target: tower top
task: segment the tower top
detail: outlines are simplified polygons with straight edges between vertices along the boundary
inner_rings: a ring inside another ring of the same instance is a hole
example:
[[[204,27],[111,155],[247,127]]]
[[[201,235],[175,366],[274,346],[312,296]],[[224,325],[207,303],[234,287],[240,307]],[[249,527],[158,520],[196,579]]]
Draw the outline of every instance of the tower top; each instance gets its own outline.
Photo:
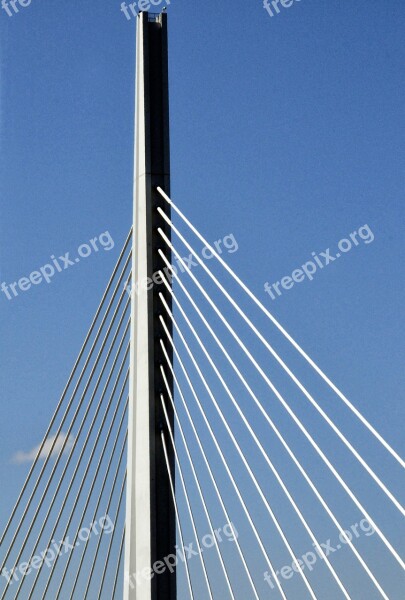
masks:
[[[148,12],[150,11],[141,12],[138,14],[138,18],[154,23],[158,23],[163,24],[164,19],[167,18],[167,13],[163,10],[162,12],[158,13]]]

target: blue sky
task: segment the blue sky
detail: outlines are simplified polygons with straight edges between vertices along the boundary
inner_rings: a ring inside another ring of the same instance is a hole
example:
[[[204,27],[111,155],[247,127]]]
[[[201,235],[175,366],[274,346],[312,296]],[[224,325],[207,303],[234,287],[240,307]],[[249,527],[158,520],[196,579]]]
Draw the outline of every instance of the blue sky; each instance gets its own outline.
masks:
[[[233,233],[239,250],[225,257],[231,266],[395,448],[403,449],[404,329],[404,150],[403,39],[405,8],[401,0],[348,2],[301,0],[271,19],[259,1],[191,5],[183,0],[172,0],[169,11],[172,174],[172,195],[178,205],[211,242]],[[0,282],[11,283],[48,263],[51,255],[62,255],[108,231],[115,247],[95,253],[54,277],[51,283],[35,286],[11,300],[0,292],[1,362],[0,521],[5,522],[26,474],[27,465],[16,466],[11,460],[14,453],[30,450],[40,442],[130,225],[132,209],[135,20],[127,21],[117,1],[56,3],[35,0],[10,18],[3,9],[0,15],[0,132],[1,156]],[[399,469],[285,344],[262,315],[231,286],[242,306],[289,360],[394,492],[400,496]],[[402,538],[394,509],[384,509],[384,498],[368,480],[277,371],[262,348],[246,333],[258,357],[291,395],[297,410],[337,463],[398,549]],[[338,241],[367,224],[375,237],[372,243],[360,245],[273,301],[263,286],[277,282],[311,259],[311,252],[336,251]],[[395,600],[400,598],[400,572],[374,536],[359,542]],[[356,523],[361,517],[326,476],[320,481],[345,523]],[[379,597],[371,586],[366,588],[346,549],[335,559],[355,590],[366,590],[367,598]],[[318,470],[318,461],[275,405],[274,412],[310,470]],[[334,526],[318,517],[320,510],[302,491],[302,501],[323,540],[335,535]],[[278,452],[263,423],[235,383],[235,389],[271,451]],[[286,460],[280,455],[279,462],[292,486],[297,482]],[[252,499],[263,528],[267,518],[256,500]],[[269,393],[256,376],[256,390],[266,399]],[[231,418],[243,441],[247,439],[235,416]],[[285,556],[276,546],[276,563],[282,566]],[[323,576],[315,575],[320,591],[328,584]],[[259,559],[254,563],[259,580],[264,569]],[[297,534],[299,549],[311,545]],[[254,380],[255,375],[239,355],[241,364]],[[283,502],[274,491],[276,504],[283,511]],[[257,462],[261,474],[266,482],[265,466]],[[236,328],[241,322],[229,311]],[[225,312],[225,302],[215,296]],[[299,593],[293,582],[290,593]]]

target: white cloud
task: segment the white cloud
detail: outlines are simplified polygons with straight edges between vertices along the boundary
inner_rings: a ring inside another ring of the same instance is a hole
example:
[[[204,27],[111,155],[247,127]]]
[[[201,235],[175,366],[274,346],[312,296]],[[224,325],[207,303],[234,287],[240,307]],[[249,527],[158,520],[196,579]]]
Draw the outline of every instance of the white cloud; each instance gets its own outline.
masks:
[[[41,445],[38,445],[28,452],[22,451],[16,452],[12,458],[12,462],[15,464],[22,464],[32,462],[34,461],[40,449]],[[68,438],[65,433],[61,432],[58,437],[52,450],[52,456],[57,455],[61,449],[66,439],[67,439],[66,444],[64,449],[64,453],[68,452],[73,447],[75,440],[71,433]],[[50,437],[46,440],[41,452],[39,459],[42,460],[46,459],[51,450],[53,442],[56,438],[56,435]]]

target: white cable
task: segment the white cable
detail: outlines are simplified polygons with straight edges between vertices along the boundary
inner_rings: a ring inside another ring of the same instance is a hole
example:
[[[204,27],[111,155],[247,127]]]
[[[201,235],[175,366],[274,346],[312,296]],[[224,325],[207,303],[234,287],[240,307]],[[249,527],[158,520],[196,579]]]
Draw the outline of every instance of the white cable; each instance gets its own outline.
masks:
[[[309,476],[295,455],[275,424],[269,416],[261,403],[243,376],[217,336],[206,320],[205,318],[181,280],[173,270],[174,276],[182,290],[213,337],[235,372],[252,398],[266,420],[296,465],[327,513],[335,524],[340,534],[344,536],[344,530],[343,528]],[[362,566],[384,598],[388,600],[387,596],[375,577],[351,541],[347,538],[348,544]]]
[[[212,439],[218,452],[224,467],[233,486],[250,525],[261,550],[283,599],[287,599],[277,575],[259,534],[240,491],[217,440],[212,428],[205,413],[191,380],[180,356],[174,344],[173,339],[163,319],[161,318],[162,325],[166,335],[179,363],[206,425]],[[169,365],[171,363],[166,359]]]
[[[84,600],[87,600],[92,579],[97,562],[100,548],[103,537],[101,534],[98,538],[96,550],[94,557],[91,563],[90,575],[89,576],[84,594]],[[104,513],[105,515],[109,515],[109,513],[113,498],[116,484],[118,479],[118,475],[120,470],[120,466],[123,454],[120,459],[112,485],[106,509]],[[124,478],[121,487],[121,495],[124,493],[127,476],[127,471],[125,467]],[[75,580],[75,587],[79,579],[80,573],[80,569],[77,573]],[[71,597],[73,599],[73,592]]]
[[[111,600],[115,600],[115,594],[118,583],[119,576],[121,564],[122,563],[124,547],[125,543],[125,526],[124,526],[122,535],[121,537],[121,541],[117,565],[112,591]]]
[[[160,343],[168,366],[180,396],[195,437],[204,460],[212,482],[226,519],[227,523],[231,530],[234,529],[216,481],[201,441],[195,426],[186,402],[180,385],[176,376],[172,365],[169,359],[166,349],[162,340],[161,339]],[[244,556],[237,537],[235,535],[235,542],[254,594],[256,600],[260,600],[254,583]],[[179,417],[173,398],[171,398],[172,407],[178,423],[179,423]],[[168,386],[163,366],[161,364],[161,372],[165,382],[166,388],[168,388]]]
[[[403,569],[405,569],[405,564],[399,555],[374,521],[343,479],[338,472],[333,466],[302,424],[281,396],[276,394],[278,398],[313,446],[339,482],[356,505],[373,526],[377,534]],[[264,338],[222,286],[211,273],[193,250],[193,255],[198,259],[210,276],[227,297],[229,296],[229,300],[272,354],[278,358],[278,362],[282,361]],[[249,355],[255,367],[261,374],[271,389],[275,391],[274,386],[266,375],[244,346],[237,336],[235,338],[246,354]],[[163,231],[159,227],[159,233],[178,258],[194,281],[196,280]],[[191,251],[191,248],[180,234],[178,234],[180,238]],[[218,312],[221,319],[226,322],[221,314]],[[316,406],[316,402],[312,399]]]
[[[183,491],[187,506],[191,522],[194,535],[196,541],[201,564],[209,595],[210,600],[213,600],[212,590],[208,575],[202,550],[199,539],[193,511],[191,504],[189,495],[185,481],[183,471],[173,439],[172,442],[174,453],[175,459],[177,466]]]
[[[240,407],[216,366],[196,332],[179,301],[172,292],[173,299],[180,311],[211,365],[220,381],[249,432],[278,482],[304,527],[309,535],[317,550],[321,555],[332,575],[346,598],[350,600],[350,597],[348,593],[318,541],[284,482],[281,476],[266,452]],[[204,323],[216,340],[219,345],[222,346],[212,329],[206,321],[204,317],[200,314]],[[162,272],[160,273],[168,290],[172,291]],[[239,376],[242,377],[235,365]]]
[[[212,522],[198,476],[196,472],[186,439],[180,422],[177,418],[177,412],[176,417],[179,428],[188,459],[189,461],[199,494],[210,529],[213,538],[220,562],[228,587],[231,598],[235,600],[235,598],[226,567],[219,546]],[[166,405],[162,393],[160,397],[164,413],[169,434],[174,452],[178,453],[175,446],[173,433],[167,411]],[[171,401],[173,404],[173,397],[165,375],[164,373],[164,381]]]
[[[122,419],[118,428],[117,435],[110,455],[109,462],[106,468],[102,484],[98,496],[96,506],[93,513],[92,522],[96,519],[98,510],[106,488],[106,484],[109,476],[110,470],[121,433],[122,424],[124,419]],[[71,600],[73,599],[80,574],[89,544],[89,537],[85,542],[83,552],[79,562],[77,574],[74,581],[74,585],[71,593],[69,597]],[[56,594],[56,600],[62,600],[62,591],[63,586],[73,554],[71,551],[66,566]],[[128,432],[126,431],[121,448],[118,460],[118,465],[113,486],[113,488],[120,468],[127,442]],[[82,513],[81,521],[74,538],[75,542],[78,539],[87,509],[88,504],[84,509]],[[127,409],[129,401],[128,397],[125,409]],[[107,509],[103,514],[108,514],[108,507]],[[66,596],[64,596],[63,600],[65,600]],[[123,416],[124,418],[125,413],[124,411]]]
[[[175,508],[176,520],[179,534],[182,553],[183,561],[185,565],[186,573],[187,580],[189,588],[191,600],[194,600],[194,595],[191,582],[188,564],[188,559],[186,555],[184,544],[184,538],[181,524],[175,492],[173,481],[165,439],[163,430],[161,434],[163,448],[169,479],[173,503]]]
[[[158,191],[200,240],[212,253],[219,262],[250,298],[304,358],[314,369],[347,406],[396,460],[405,469],[405,462],[398,454],[341,391],[328,377],[286,330],[272,314],[256,297],[251,291],[226,263],[222,258],[185,216],[160,187],[157,187]]]
[[[109,564],[113,543],[115,537],[116,527],[114,529],[110,536],[110,540],[103,570],[102,578],[97,597],[99,599],[103,598],[103,590],[106,576]],[[124,496],[126,476],[120,491],[119,501],[116,509],[115,520],[113,521],[116,525],[120,514],[122,502]],[[120,558],[120,554],[118,557],[118,563]]]
[[[213,394],[211,389],[204,376],[178,325],[174,319],[172,314],[166,303],[162,294],[159,295],[171,320],[184,345],[191,360],[221,419],[240,457],[273,522],[289,553],[293,560],[298,566],[302,578],[311,596],[315,600],[317,598],[302,568],[298,561],[292,548],[282,528],[260,486],[241,448]],[[162,324],[164,323],[163,317],[160,317]]]

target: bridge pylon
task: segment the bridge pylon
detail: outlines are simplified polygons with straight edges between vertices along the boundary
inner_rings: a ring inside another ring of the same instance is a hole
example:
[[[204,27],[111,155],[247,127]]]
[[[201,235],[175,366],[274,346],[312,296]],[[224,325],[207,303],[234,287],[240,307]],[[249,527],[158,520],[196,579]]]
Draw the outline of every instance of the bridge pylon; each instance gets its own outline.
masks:
[[[169,215],[170,208],[157,191],[158,185],[170,194],[169,102],[168,72],[167,14],[153,15],[141,13],[137,20],[135,152],[133,234],[133,267],[129,420],[128,441],[126,529],[124,591],[124,600],[176,600],[176,574],[167,568],[160,575],[152,571],[152,565],[175,553],[176,537],[175,513],[161,435],[167,429],[159,395],[166,390],[159,366],[165,362],[160,345],[162,336],[160,292],[164,295],[167,303],[171,306],[171,296],[159,279],[158,272],[166,266],[158,251],[159,247],[172,260],[157,231],[159,227],[170,237],[170,229],[157,210],[159,206]],[[167,443],[169,462],[174,479],[174,458],[171,444]],[[170,421],[173,427],[173,414],[167,401]],[[167,373],[169,384],[173,388],[171,374]]]

